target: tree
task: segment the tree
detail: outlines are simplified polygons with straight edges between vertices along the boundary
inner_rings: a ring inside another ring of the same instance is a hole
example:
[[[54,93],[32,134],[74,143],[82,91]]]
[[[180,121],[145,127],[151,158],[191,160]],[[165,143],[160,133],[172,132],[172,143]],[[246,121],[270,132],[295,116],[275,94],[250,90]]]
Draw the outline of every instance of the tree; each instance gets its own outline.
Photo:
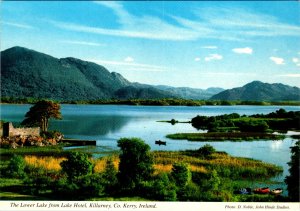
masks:
[[[174,163],[173,166],[171,174],[172,178],[173,177],[175,181],[175,183],[178,188],[182,188],[186,186],[191,180],[191,173],[187,164],[185,163]]]
[[[139,185],[143,181],[149,180],[154,170],[153,167],[153,158],[150,152],[150,146],[144,143],[144,141],[138,138],[123,138],[118,141],[118,145],[121,149],[119,168],[118,179],[120,184],[123,189],[127,189],[131,190]]]
[[[61,162],[62,171],[66,173],[68,177],[68,180],[72,182],[81,177],[84,176],[91,174],[93,170],[94,165],[92,163],[89,159],[87,154],[79,152],[72,152],[68,154],[67,159],[67,160]]]
[[[23,125],[34,126],[40,126],[42,132],[46,132],[48,128],[49,124],[49,119],[51,118],[60,119],[62,118],[60,110],[60,105],[51,101],[41,100],[43,101],[39,101],[34,105],[33,105],[27,113],[26,112],[25,118],[21,124]]]
[[[106,162],[106,165],[105,170],[103,174],[103,177],[105,181],[105,189],[106,193],[112,194],[112,193],[116,192],[116,190],[115,186],[116,186],[118,181],[117,178],[117,171],[114,165],[113,160],[111,157],[109,157]]]
[[[197,152],[198,152],[199,155],[205,157],[203,158],[208,158],[216,151],[213,146],[209,145],[210,144],[205,144],[203,147],[199,148]]]
[[[300,141],[297,141],[295,145],[296,146],[291,147],[291,161],[287,164],[290,166],[289,171],[290,175],[285,178],[285,183],[287,184],[288,194],[292,202],[293,201],[300,202],[299,193],[299,173],[300,169],[299,162],[300,144]]]

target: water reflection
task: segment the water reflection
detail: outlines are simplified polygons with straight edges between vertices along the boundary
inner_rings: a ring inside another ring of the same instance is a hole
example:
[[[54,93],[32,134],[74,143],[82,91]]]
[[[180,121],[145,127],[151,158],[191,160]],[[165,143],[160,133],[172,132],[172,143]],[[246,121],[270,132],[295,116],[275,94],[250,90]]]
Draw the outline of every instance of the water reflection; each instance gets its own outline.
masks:
[[[92,139],[112,133],[116,133],[129,122],[132,118],[121,116],[83,116],[85,117],[77,116],[66,116],[63,121],[52,121],[50,126],[50,130],[59,129],[66,137],[70,137],[72,138],[79,135],[89,137]]]
[[[282,148],[283,142],[282,140],[274,140],[276,141],[272,141],[271,145],[270,143],[270,147],[272,151],[273,152],[277,152]]]

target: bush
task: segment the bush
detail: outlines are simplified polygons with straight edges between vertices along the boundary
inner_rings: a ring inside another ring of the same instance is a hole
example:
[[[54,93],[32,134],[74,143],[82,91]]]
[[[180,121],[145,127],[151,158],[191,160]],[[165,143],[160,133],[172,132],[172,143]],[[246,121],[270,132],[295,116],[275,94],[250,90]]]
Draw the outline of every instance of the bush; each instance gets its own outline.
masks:
[[[181,201],[200,201],[203,197],[203,193],[200,189],[195,183],[191,182],[189,182],[186,186],[178,191],[178,199]]]
[[[103,174],[103,178],[105,182],[105,191],[106,193],[111,194],[115,193],[117,189],[115,188],[118,182],[117,175],[117,171],[113,163],[113,160],[110,158],[109,158],[106,163],[106,167],[104,172]]]
[[[191,173],[189,169],[187,164],[185,163],[174,163],[173,166],[172,170],[171,175],[174,180],[177,187],[180,188],[185,187],[191,180]]]
[[[205,144],[203,147],[199,148],[197,152],[200,156],[201,157],[207,158],[211,156],[214,152],[216,152],[215,148],[212,146],[208,144]]]
[[[127,138],[123,138],[118,141],[118,145],[121,149],[119,168],[118,178],[120,186],[125,190],[131,191],[136,187],[142,182],[150,179],[154,170],[153,165],[153,158],[151,152],[150,154],[150,149],[149,145],[145,144],[144,141],[138,138],[133,138],[129,139]]]
[[[26,165],[25,161],[23,157],[19,155],[13,155],[7,168],[6,175],[7,173],[7,176],[15,178],[24,178],[25,174],[25,169]]]
[[[92,173],[93,169],[93,165],[92,163],[89,159],[87,154],[78,152],[72,152],[66,156],[68,160],[61,162],[62,171],[67,174],[69,180],[72,181],[73,181],[80,178],[78,177],[85,176]]]
[[[148,198],[160,201],[176,201],[177,197],[176,192],[176,187],[174,183],[170,181],[168,175],[165,173],[163,173],[159,175],[152,181],[144,182],[143,185],[143,189],[144,193]]]
[[[299,194],[299,175],[300,167],[299,163],[300,147],[300,141],[298,140],[295,145],[296,146],[291,147],[291,161],[287,164],[290,166],[289,171],[290,175],[288,175],[285,179],[285,183],[287,184],[287,188],[289,193],[289,197],[291,201],[299,202],[300,201]]]
[[[91,174],[93,175],[89,175],[83,176],[78,184],[79,190],[80,192],[80,196],[84,198],[95,197],[96,197],[100,196],[104,194],[104,186],[105,182],[100,174]]]
[[[269,129],[269,125],[264,121],[262,120],[258,120],[260,121],[241,121],[236,123],[236,124],[242,132],[265,132]]]

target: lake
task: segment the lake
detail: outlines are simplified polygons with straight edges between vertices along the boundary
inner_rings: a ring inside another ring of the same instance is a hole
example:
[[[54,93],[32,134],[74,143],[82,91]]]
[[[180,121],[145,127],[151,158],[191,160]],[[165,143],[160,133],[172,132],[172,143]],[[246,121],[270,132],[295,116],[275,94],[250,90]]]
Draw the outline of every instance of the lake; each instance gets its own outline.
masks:
[[[174,118],[179,121],[189,121],[194,117],[198,115],[204,115],[209,116],[234,113],[244,114],[249,115],[259,113],[266,114],[277,110],[283,108],[288,111],[300,111],[300,106],[203,106],[199,107],[177,106],[138,106],[116,105],[62,105],[61,113],[62,111],[63,120],[50,122],[50,130],[57,130],[62,132],[67,138],[71,138],[89,140],[97,140],[97,146],[94,151],[113,150],[118,149],[117,144],[117,140],[123,137],[138,137],[143,139],[146,143],[150,145],[152,150],[174,150],[197,149],[208,143],[208,142],[192,142],[181,140],[172,140],[165,138],[166,134],[184,132],[197,132],[197,130],[187,123],[180,123],[173,125],[169,123],[156,122],[162,120],[170,120]],[[253,158],[276,164],[284,168],[284,172],[282,176],[277,179],[282,182],[284,178],[288,173],[288,167],[287,163],[290,159],[290,147],[294,145],[295,141],[291,138],[285,138],[284,140],[274,141],[230,142],[231,141],[219,142],[209,142],[209,144],[213,146],[219,151],[225,151],[231,155],[236,156]],[[26,112],[30,109],[30,105],[11,105],[3,104],[1,107],[1,119],[12,122],[16,124],[22,121]],[[155,145],[155,140],[160,140],[167,141],[167,146],[161,146]]]

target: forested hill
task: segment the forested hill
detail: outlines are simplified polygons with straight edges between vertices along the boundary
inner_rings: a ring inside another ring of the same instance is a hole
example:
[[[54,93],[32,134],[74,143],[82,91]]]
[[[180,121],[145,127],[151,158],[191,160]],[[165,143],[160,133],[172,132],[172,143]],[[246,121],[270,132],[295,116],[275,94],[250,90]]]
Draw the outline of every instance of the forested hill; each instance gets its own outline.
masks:
[[[254,81],[247,84],[242,87],[235,88],[223,91],[211,97],[211,100],[232,100],[253,101],[300,101],[300,90],[298,87],[294,87],[278,83],[271,84],[258,81]]]
[[[35,98],[43,98],[68,101],[75,100],[117,99],[150,99],[173,98],[200,99],[207,99],[223,89],[218,88],[204,90],[187,88],[186,89],[171,87],[166,88],[162,86],[154,86],[130,82],[118,73],[110,72],[103,66],[93,63],[74,58],[66,58],[58,59],[48,55],[22,47],[14,47],[1,52],[1,97],[26,98],[30,97]]]
[[[123,98],[120,93],[138,98],[164,98],[173,96],[167,92],[163,93],[159,90],[154,88],[150,91],[142,87],[135,89],[126,89],[126,87],[132,87],[132,83],[127,80],[119,74],[114,72],[110,73],[105,67],[94,63],[72,58],[68,58],[58,59],[51,56],[21,47],[14,47],[1,52],[1,93],[2,97],[15,97],[20,98],[24,97],[43,98],[62,100],[82,100],[105,99],[109,99],[118,97]]]

